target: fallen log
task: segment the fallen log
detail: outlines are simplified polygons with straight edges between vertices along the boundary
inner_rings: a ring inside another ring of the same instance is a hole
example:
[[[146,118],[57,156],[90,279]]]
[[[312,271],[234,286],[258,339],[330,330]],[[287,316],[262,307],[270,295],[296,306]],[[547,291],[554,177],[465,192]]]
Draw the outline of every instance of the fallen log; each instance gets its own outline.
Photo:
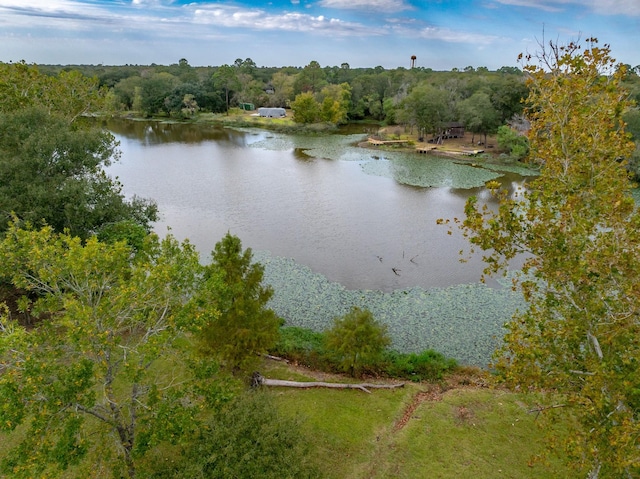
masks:
[[[252,377],[252,387],[267,386],[301,388],[314,388],[319,387],[341,389],[358,389],[370,394],[372,392],[368,389],[394,389],[404,387],[404,383],[393,384],[353,383],[335,383],[312,381],[293,381],[273,379],[263,377],[260,373],[255,372]]]

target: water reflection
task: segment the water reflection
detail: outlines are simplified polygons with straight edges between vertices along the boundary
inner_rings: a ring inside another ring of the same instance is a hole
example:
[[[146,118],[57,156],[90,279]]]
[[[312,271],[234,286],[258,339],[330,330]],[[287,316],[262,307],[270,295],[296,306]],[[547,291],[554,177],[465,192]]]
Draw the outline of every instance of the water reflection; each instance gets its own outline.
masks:
[[[110,121],[106,124],[121,143],[122,161],[109,169],[110,174],[119,176],[126,193],[155,198],[163,216],[155,229],[163,234],[169,226],[178,238],[189,238],[204,255],[211,251],[215,243],[228,231],[239,236],[245,245],[277,256],[290,257],[350,289],[392,290],[417,286],[426,288],[473,282],[479,279],[483,266],[478,255],[461,264],[459,250],[468,250],[467,242],[458,231],[436,224],[438,218],[462,217],[465,200],[474,194],[491,204],[495,200],[483,189],[424,188],[402,184],[390,177],[364,174],[362,161],[344,161],[317,159],[297,148],[273,150],[248,146],[268,138],[269,133],[259,132],[250,133],[221,128],[200,128],[192,125]],[[515,189],[522,179],[509,173],[500,180]],[[340,136],[322,138],[325,143],[335,141],[339,147]]]
[[[203,126],[185,123],[171,123],[140,121],[125,121],[117,119],[104,120],[104,127],[116,135],[136,140],[145,145],[158,145],[168,143],[183,143],[192,144],[207,141],[214,141],[237,147],[245,147],[256,139],[242,132],[218,126]]]

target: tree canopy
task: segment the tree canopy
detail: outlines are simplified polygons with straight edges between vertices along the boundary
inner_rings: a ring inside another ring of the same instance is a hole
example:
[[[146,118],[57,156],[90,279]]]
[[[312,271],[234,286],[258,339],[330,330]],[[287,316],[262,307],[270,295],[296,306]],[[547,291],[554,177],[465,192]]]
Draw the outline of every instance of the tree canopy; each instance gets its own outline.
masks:
[[[518,282],[529,305],[506,325],[508,331],[495,365],[507,383],[545,393],[539,409],[546,416],[565,414],[576,419],[565,445],[570,458],[583,477],[637,477],[640,473],[640,366],[640,288],[637,279],[640,272],[640,214],[630,194],[631,185],[625,164],[634,149],[621,116],[629,108],[628,93],[621,87],[622,71],[616,68],[608,46],[598,47],[596,39],[588,39],[586,49],[573,42],[564,47],[551,43],[525,67],[529,77],[528,117],[531,121],[529,157],[541,167],[541,175],[527,185],[526,191],[515,199],[496,191],[501,204],[496,212],[479,206],[475,197],[468,201],[462,227],[473,245],[485,251],[488,272],[496,272],[516,256],[524,255],[523,275]]]
[[[77,72],[61,72],[58,76],[52,77],[42,74],[36,67],[19,64],[0,64],[0,231],[5,230],[12,215],[34,224],[49,224],[59,231],[67,229],[74,235],[85,237],[98,232],[102,226],[123,221],[133,221],[148,229],[157,216],[155,203],[137,198],[125,200],[120,183],[104,174],[104,168],[118,159],[117,143],[111,134],[103,130],[95,122],[87,121],[82,115],[100,108],[104,101],[104,91],[98,88],[97,80],[87,78]]]
[[[12,224],[0,245],[0,277],[26,293],[20,308],[35,318],[36,326],[27,330],[9,317],[6,308],[0,319],[0,429],[11,431],[26,423],[27,433],[0,466],[13,477],[38,477],[79,464],[90,453],[95,465],[102,464],[126,477],[135,478],[138,462],[153,445],[177,441],[193,427],[200,395],[194,394],[193,375],[189,373],[184,348],[176,347],[176,339],[198,327],[199,316],[183,314],[185,307],[199,285],[200,267],[197,253],[189,243],[180,244],[170,236],[161,241],[153,235],[148,237],[143,248],[132,258],[132,249],[122,241],[107,245],[93,237],[84,242],[77,237],[55,232],[49,226],[39,230],[17,228]]]
[[[243,250],[241,240],[228,232],[215,246],[212,256],[212,263],[205,268],[204,279],[207,285],[204,289],[207,295],[197,297],[196,301],[203,306],[205,311],[211,311],[209,304],[213,304],[216,315],[208,315],[200,333],[200,338],[206,351],[210,352],[218,358],[232,371],[244,371],[256,361],[260,354],[266,353],[269,347],[273,346],[277,340],[280,321],[273,311],[266,306],[273,293],[272,288],[262,284],[264,268],[261,264],[252,262],[253,254],[250,248]]]

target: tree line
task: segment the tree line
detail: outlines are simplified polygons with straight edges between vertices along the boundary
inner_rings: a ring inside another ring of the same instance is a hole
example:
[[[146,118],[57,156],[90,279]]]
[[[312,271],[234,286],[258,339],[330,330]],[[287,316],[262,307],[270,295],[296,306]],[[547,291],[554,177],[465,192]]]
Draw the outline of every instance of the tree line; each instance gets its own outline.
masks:
[[[390,125],[396,124],[412,129],[421,136],[437,136],[453,122],[461,123],[467,131],[481,135],[498,134],[503,147],[516,159],[523,159],[529,149],[522,133],[529,127],[522,114],[529,92],[527,72],[517,67],[505,66],[495,71],[482,67],[455,68],[450,71],[435,71],[429,68],[352,68],[346,63],[336,66],[322,66],[315,60],[303,67],[258,67],[251,58],[237,59],[233,63],[219,66],[193,67],[183,58],[173,65],[124,65],[120,66],[86,65],[69,66],[41,65],[40,70],[48,75],[75,72],[94,78],[107,93],[105,107],[111,111],[126,112],[149,117],[161,115],[184,119],[194,118],[199,112],[223,113],[234,107],[249,105],[255,107],[279,107],[292,109],[294,121],[305,124],[320,122],[336,125],[353,121],[368,120]],[[625,71],[621,84],[636,105],[640,100],[640,66],[620,65]],[[640,143],[640,112],[637,107],[629,107],[624,118],[636,143]],[[640,172],[640,149],[636,149],[629,162],[629,168],[636,177]]]

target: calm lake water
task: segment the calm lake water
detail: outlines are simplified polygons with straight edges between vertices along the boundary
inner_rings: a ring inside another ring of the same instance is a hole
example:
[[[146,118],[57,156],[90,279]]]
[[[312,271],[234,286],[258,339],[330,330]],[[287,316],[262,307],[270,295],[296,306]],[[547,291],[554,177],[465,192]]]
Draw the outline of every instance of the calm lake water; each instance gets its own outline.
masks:
[[[381,157],[378,151],[354,147],[365,134],[307,139],[261,131],[118,120],[108,122],[107,126],[120,142],[121,160],[107,169],[108,173],[119,178],[126,194],[156,199],[162,216],[155,229],[162,235],[169,229],[179,239],[189,238],[206,259],[217,241],[228,231],[240,237],[244,246],[276,256],[291,258],[347,288],[386,291],[413,287],[430,288],[477,282],[483,268],[478,256],[461,264],[459,250],[468,248],[466,241],[457,230],[449,236],[447,227],[435,224],[438,218],[462,217],[464,204],[469,195],[477,195],[484,201],[492,201],[484,188],[458,189],[453,186],[433,187],[410,186],[398,180],[393,173],[410,161],[413,175],[420,175],[421,165],[443,160],[415,154],[415,158],[397,160]],[[523,181],[517,174],[506,174],[498,180],[516,189]],[[345,137],[350,142],[346,159],[335,159],[335,149],[344,145]],[[381,168],[391,174],[374,173]]]

